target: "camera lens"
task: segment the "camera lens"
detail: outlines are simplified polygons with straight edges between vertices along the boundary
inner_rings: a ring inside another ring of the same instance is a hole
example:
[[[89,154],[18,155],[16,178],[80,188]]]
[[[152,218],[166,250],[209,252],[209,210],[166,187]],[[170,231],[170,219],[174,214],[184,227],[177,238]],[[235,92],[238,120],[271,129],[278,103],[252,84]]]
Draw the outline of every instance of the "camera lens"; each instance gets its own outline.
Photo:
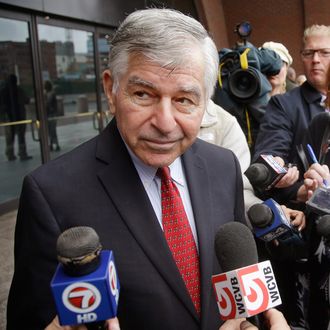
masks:
[[[241,102],[249,102],[253,100],[259,96],[260,89],[259,78],[257,74],[253,70],[247,69],[248,70],[239,69],[234,72],[230,75],[229,82],[229,91],[233,97],[237,98]]]
[[[249,22],[243,22],[239,24],[238,23],[236,30],[240,37],[242,37],[246,38],[251,34],[252,30],[251,26]]]

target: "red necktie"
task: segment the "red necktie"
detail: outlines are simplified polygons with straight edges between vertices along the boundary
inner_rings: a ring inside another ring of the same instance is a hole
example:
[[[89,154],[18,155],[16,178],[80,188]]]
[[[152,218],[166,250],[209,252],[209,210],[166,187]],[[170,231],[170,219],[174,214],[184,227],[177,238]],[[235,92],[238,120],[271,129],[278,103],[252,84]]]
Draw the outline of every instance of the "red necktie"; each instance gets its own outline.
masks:
[[[170,175],[170,171],[168,167],[158,169],[157,174],[161,179],[162,220],[164,233],[169,246],[177,266],[185,283],[194,305],[199,315],[200,313],[200,279],[199,260],[196,245],[180,195],[180,194]]]

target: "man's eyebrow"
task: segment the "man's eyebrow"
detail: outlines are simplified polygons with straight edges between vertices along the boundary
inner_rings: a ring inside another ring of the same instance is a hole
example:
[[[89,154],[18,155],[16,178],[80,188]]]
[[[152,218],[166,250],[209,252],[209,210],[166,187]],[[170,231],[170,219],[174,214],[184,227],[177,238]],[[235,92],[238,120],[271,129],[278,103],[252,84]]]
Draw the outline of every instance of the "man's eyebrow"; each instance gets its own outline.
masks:
[[[154,89],[156,89],[156,86],[150,82],[143,79],[137,76],[132,76],[128,81],[128,85],[138,85]]]
[[[156,85],[137,76],[131,76],[128,81],[128,85],[138,85],[144,87],[150,88],[156,90],[157,90],[157,85]],[[200,99],[201,97],[201,93],[200,89],[196,86],[192,86],[182,85],[183,86],[179,86],[178,91],[182,93],[191,94],[197,98]]]
[[[196,97],[199,99],[201,98],[201,92],[199,88],[195,86],[181,86],[179,89],[181,92],[194,95]]]

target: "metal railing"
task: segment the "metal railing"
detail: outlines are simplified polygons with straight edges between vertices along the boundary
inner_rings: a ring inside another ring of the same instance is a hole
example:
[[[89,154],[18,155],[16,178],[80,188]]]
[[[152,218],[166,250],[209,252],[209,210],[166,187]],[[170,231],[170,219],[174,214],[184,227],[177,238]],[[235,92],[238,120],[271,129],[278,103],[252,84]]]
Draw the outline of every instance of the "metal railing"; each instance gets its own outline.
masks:
[[[72,115],[61,116],[53,117],[48,118],[49,121],[70,121],[70,119],[92,117],[93,128],[98,131],[100,127],[100,123],[102,120],[106,126],[113,117],[110,111],[102,111],[100,112],[91,112],[79,113]],[[0,127],[6,127],[20,125],[30,125],[31,132],[33,141],[40,142],[39,133],[37,134],[35,133],[39,131],[41,123],[39,120],[33,119],[28,119],[24,120],[7,122],[0,122]]]

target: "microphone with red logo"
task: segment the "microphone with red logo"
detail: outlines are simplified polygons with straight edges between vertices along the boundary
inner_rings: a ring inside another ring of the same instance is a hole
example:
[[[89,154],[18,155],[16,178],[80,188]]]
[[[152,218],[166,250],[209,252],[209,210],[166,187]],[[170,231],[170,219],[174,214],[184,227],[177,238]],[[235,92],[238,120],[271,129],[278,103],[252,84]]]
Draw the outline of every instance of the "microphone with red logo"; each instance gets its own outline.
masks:
[[[57,244],[57,252],[59,264],[51,282],[51,287],[55,301],[56,306],[59,319],[61,325],[71,325],[86,324],[88,329],[104,329],[104,320],[115,317],[117,313],[120,286],[117,275],[112,251],[102,250],[98,235],[93,228],[84,226],[70,228],[65,231],[58,237]]]
[[[280,180],[287,172],[286,168],[282,167],[275,159],[272,155],[267,155],[263,154],[258,157],[255,163],[251,164],[248,169],[244,173],[249,180],[255,191],[258,195],[262,196],[266,192],[272,189]]]
[[[258,256],[256,244],[252,233],[248,227],[238,222],[229,222],[220,227],[215,239],[215,251],[220,265],[224,273],[212,276],[212,281],[216,296],[221,319],[226,320],[240,318],[248,318],[261,329],[263,325],[258,318],[258,314],[263,312],[282,303],[281,299],[270,261],[258,262]]]

